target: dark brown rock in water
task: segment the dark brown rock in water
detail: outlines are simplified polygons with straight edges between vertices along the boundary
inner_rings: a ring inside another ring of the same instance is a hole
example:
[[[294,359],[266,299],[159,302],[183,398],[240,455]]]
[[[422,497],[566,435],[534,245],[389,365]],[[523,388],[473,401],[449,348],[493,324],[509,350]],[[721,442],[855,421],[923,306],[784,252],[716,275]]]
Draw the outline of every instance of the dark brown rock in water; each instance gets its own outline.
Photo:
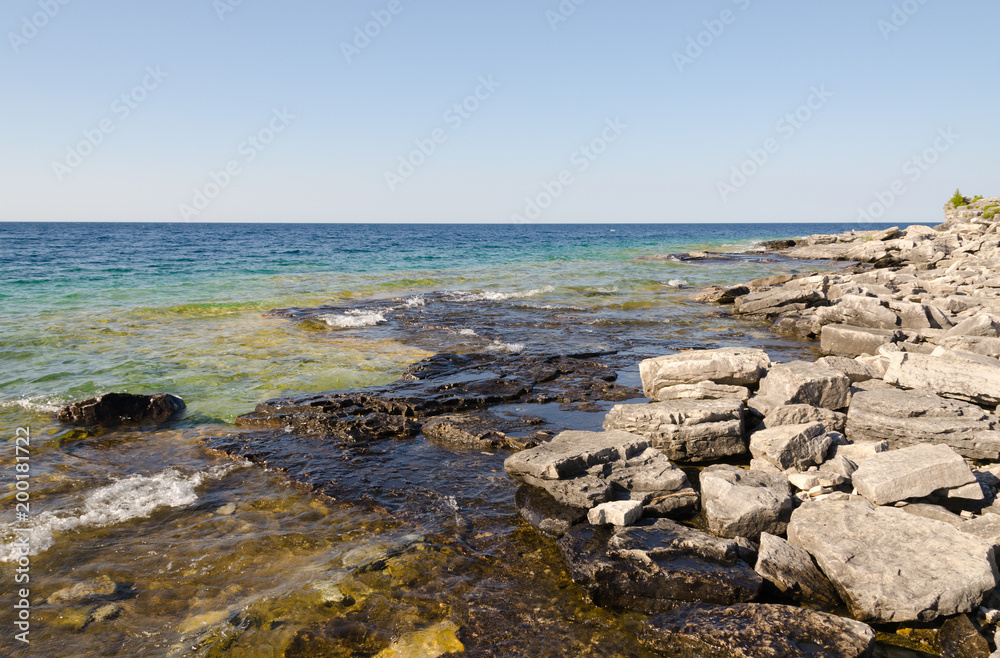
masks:
[[[776,240],[766,241],[757,244],[757,246],[767,250],[781,250],[790,248],[796,246],[797,241],[793,239],[780,239]]]
[[[285,429],[348,442],[365,442],[396,438],[403,439],[416,437],[422,424],[434,425],[428,419],[449,415],[464,414],[506,403],[537,403],[556,402],[567,405],[589,404],[596,400],[616,401],[632,399],[642,396],[637,389],[616,384],[616,368],[590,359],[615,353],[597,353],[562,356],[523,356],[500,357],[492,354],[439,354],[410,366],[399,380],[390,384],[358,390],[333,392],[267,401],[258,405],[253,413],[236,418],[236,426],[260,429]],[[440,436],[489,439],[485,425],[474,431],[460,430],[457,423],[436,427]],[[522,433],[532,429],[531,418],[516,424],[497,422],[493,429],[506,435],[514,431]]]
[[[544,533],[557,538],[562,536],[570,527],[585,519],[587,515],[587,510],[566,505],[559,502],[545,490],[528,485],[523,485],[515,492],[515,504],[521,517]]]
[[[874,655],[875,633],[867,624],[829,614],[789,606],[748,603],[728,607],[699,604],[688,604],[645,621],[642,642],[671,656],[713,656],[717,658],[863,658]]]
[[[700,293],[693,296],[693,301],[711,302],[721,304],[733,304],[736,298],[750,293],[750,288],[745,285],[736,285],[734,286],[714,286],[707,288]]]
[[[938,643],[940,647],[942,658],[987,658],[990,654],[989,642],[980,632],[968,615],[962,614],[945,621],[938,634]]]
[[[124,393],[110,393],[68,405],[59,410],[58,419],[62,422],[84,425],[99,425],[108,427],[131,423],[137,423],[148,420],[155,421],[164,421],[174,416],[185,408],[185,404],[181,398],[170,394],[138,395]]]
[[[721,539],[667,519],[641,520],[638,525],[614,529],[610,526],[579,525],[569,529],[558,543],[575,582],[582,586],[596,605],[652,613],[671,609],[679,603],[695,601],[730,605],[756,598],[763,580],[750,566],[738,558],[738,547],[735,541]]]

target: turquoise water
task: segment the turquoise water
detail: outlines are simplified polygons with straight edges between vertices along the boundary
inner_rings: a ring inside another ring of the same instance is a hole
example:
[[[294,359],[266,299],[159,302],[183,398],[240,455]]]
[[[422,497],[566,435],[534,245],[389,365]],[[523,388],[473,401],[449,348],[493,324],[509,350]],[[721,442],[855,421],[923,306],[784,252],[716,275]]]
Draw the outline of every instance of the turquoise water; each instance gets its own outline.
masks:
[[[257,656],[310,655],[306,639],[326,636],[336,646],[342,624],[362,624],[378,637],[372,656],[390,640],[411,646],[409,655],[429,655],[462,639],[475,655],[540,655],[635,655],[635,617],[592,607],[571,583],[552,544],[519,522],[511,502],[514,487],[502,471],[503,454],[463,454],[417,439],[398,450],[417,464],[453,464],[490,491],[497,513],[483,515],[460,494],[437,502],[414,524],[348,500],[321,499],[297,489],[277,474],[207,451],[202,440],[235,432],[231,420],[271,397],[389,383],[409,364],[441,351],[546,354],[606,348],[637,355],[705,345],[763,345],[779,354],[807,353],[812,347],[772,336],[763,325],[733,319],[689,298],[698,287],[826,264],[774,261],[751,247],[759,240],[847,230],[851,225],[622,225],[550,226],[0,224],[0,430],[11,438],[16,427],[31,427],[31,569],[33,641],[30,651],[0,638],[0,654],[41,656]],[[58,405],[110,391],[178,393],[189,407],[172,426],[98,433],[62,426],[53,417]],[[13,488],[0,509],[0,580],[13,583]],[[47,604],[54,591],[104,575],[117,583],[114,595]],[[655,256],[701,249],[746,252],[730,259],[683,262]],[[382,570],[352,570],[356,554],[394,554]],[[5,483],[13,484],[14,460],[0,462]],[[332,591],[346,593],[350,603],[330,603]],[[96,621],[100,607],[111,605],[114,614]]]

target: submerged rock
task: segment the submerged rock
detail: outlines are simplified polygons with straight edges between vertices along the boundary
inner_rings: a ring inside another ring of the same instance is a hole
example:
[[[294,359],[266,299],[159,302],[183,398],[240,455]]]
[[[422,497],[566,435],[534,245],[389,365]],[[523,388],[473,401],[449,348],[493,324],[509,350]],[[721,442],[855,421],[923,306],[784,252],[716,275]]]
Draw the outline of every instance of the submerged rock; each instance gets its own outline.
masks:
[[[82,425],[97,425],[109,427],[146,421],[163,421],[169,419],[185,409],[185,404],[181,398],[170,394],[138,395],[123,393],[109,393],[86,400],[73,403],[58,410],[58,421]]]
[[[689,601],[728,604],[753,600],[761,587],[761,577],[739,558],[735,541],[720,539],[666,519],[640,521],[639,525],[625,527],[578,525],[571,529],[557,542],[575,582],[581,585],[596,605],[651,613],[669,609],[679,602]]]
[[[981,658],[990,656],[989,643],[979,630],[969,615],[962,614],[946,620],[938,633],[937,639],[943,658]]]
[[[686,604],[645,621],[641,641],[648,646],[676,655],[686,650],[682,655],[715,656],[730,658],[866,658],[873,655],[876,633],[864,623],[829,614],[783,605],[744,603],[730,606]]]
[[[810,552],[856,618],[878,622],[927,621],[976,609],[985,594],[996,586],[998,575],[992,545],[960,531],[950,524],[919,517],[891,507],[877,507],[860,500],[827,500],[808,503],[793,512],[787,531],[789,541]]]
[[[47,598],[46,603],[55,604],[73,601],[80,601],[109,596],[115,593],[117,585],[106,575],[78,583],[69,587],[58,590]]]
[[[646,404],[629,404],[617,405],[608,412],[603,425],[605,430],[619,430],[641,435],[651,440],[653,446],[662,451],[668,458],[685,462],[707,461],[726,456],[744,454],[747,446],[743,437],[743,402],[733,399],[715,400],[679,400]]]

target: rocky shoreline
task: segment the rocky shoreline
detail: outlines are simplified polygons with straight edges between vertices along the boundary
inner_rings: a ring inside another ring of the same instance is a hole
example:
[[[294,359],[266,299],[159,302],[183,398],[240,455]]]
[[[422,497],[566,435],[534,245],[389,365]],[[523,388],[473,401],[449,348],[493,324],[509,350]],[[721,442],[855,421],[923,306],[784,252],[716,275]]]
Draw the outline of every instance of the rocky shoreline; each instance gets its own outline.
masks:
[[[643,641],[666,651],[689,650],[741,656],[872,656],[877,635],[920,628],[927,648],[948,656],[1000,656],[992,635],[1000,616],[996,549],[1000,542],[1000,419],[996,416],[1000,395],[1000,227],[989,212],[1000,200],[992,197],[958,208],[948,205],[944,225],[820,236],[766,246],[797,258],[857,261],[853,266],[832,273],[778,276],[700,292],[698,300],[732,305],[734,315],[769,319],[775,331],[820,340],[824,356],[815,362],[772,363],[764,350],[747,348],[687,351],[644,361],[639,366],[647,402],[617,405],[606,415],[603,432],[569,432],[506,459],[505,470],[524,485],[517,498],[523,518],[555,538],[573,576],[597,605],[646,613]],[[702,466],[695,487],[676,464]]]
[[[1000,197],[947,208],[944,225],[813,236],[763,245],[786,258],[851,261],[840,271],[783,275],[702,291],[695,298],[747,318],[770,322],[777,333],[818,341],[824,356],[814,361],[776,362],[757,346],[695,349],[644,359],[639,366],[641,389],[616,380],[638,357],[610,351],[561,355],[439,354],[409,367],[399,381],[384,386],[268,401],[237,420],[238,433],[204,439],[208,448],[282,472],[293,482],[327,498],[368,505],[394,521],[427,520],[428,509],[445,504],[454,516],[455,536],[415,535],[393,553],[373,553],[365,572],[385,570],[402,556],[428,566],[426,554],[459,555],[467,568],[504,586],[466,606],[462,624],[451,622],[439,655],[481,652],[534,626],[536,613],[506,593],[531,582],[515,565],[531,564],[516,541],[499,540],[512,491],[523,531],[557,552],[571,578],[593,605],[626,615],[645,656],[891,656],[893,644],[910,649],[898,655],[1000,656],[994,634],[1000,619],[1000,579],[995,554],[1000,541],[1000,309],[1000,224],[991,217]],[[91,424],[167,420],[184,405],[171,396],[104,397],[65,408],[61,420]],[[371,626],[371,614],[393,615],[343,596],[334,601],[343,622]],[[299,631],[286,655],[308,655],[323,641],[319,629]],[[581,431],[574,418],[603,412],[603,431]],[[662,259],[711,262],[716,255],[701,252]],[[469,518],[460,518],[456,495],[475,502]],[[444,557],[428,574],[451,578],[452,568]],[[364,645],[369,656],[389,643],[380,636]]]

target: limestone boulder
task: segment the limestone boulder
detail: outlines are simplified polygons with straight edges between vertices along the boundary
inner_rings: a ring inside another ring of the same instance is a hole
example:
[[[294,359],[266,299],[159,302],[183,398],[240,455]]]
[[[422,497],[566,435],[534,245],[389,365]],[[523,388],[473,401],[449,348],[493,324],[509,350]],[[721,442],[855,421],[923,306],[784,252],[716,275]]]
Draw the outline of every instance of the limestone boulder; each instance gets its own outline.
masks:
[[[998,576],[992,545],[943,522],[922,518],[893,507],[877,507],[860,500],[826,500],[804,504],[793,512],[788,528],[788,541],[809,551],[855,617],[866,621],[883,622],[927,621],[975,610],[985,593],[996,587]]]
[[[735,466],[719,464],[708,467],[701,472],[700,479],[702,504],[709,531],[718,536],[732,538],[743,537],[756,541],[762,532],[783,534],[794,502],[787,479],[783,476],[752,470],[746,470]]]
[[[845,374],[835,369],[818,364],[804,361],[795,361],[774,365],[760,383],[759,395],[781,405],[796,404],[805,404],[832,410],[842,409],[849,406],[851,382]]]
[[[712,460],[727,456],[744,454],[746,450],[744,435],[743,402],[735,399],[713,400],[678,400],[645,404],[624,404],[614,406],[606,415],[603,426],[607,431],[623,431],[642,436],[671,459],[686,462],[695,462]]]
[[[766,372],[770,365],[770,359],[764,350],[752,348],[722,348],[707,350],[694,350],[643,360],[639,367],[645,396],[652,400],[659,400],[659,390],[680,384],[697,384],[708,381],[718,384],[741,386],[755,385]]]

